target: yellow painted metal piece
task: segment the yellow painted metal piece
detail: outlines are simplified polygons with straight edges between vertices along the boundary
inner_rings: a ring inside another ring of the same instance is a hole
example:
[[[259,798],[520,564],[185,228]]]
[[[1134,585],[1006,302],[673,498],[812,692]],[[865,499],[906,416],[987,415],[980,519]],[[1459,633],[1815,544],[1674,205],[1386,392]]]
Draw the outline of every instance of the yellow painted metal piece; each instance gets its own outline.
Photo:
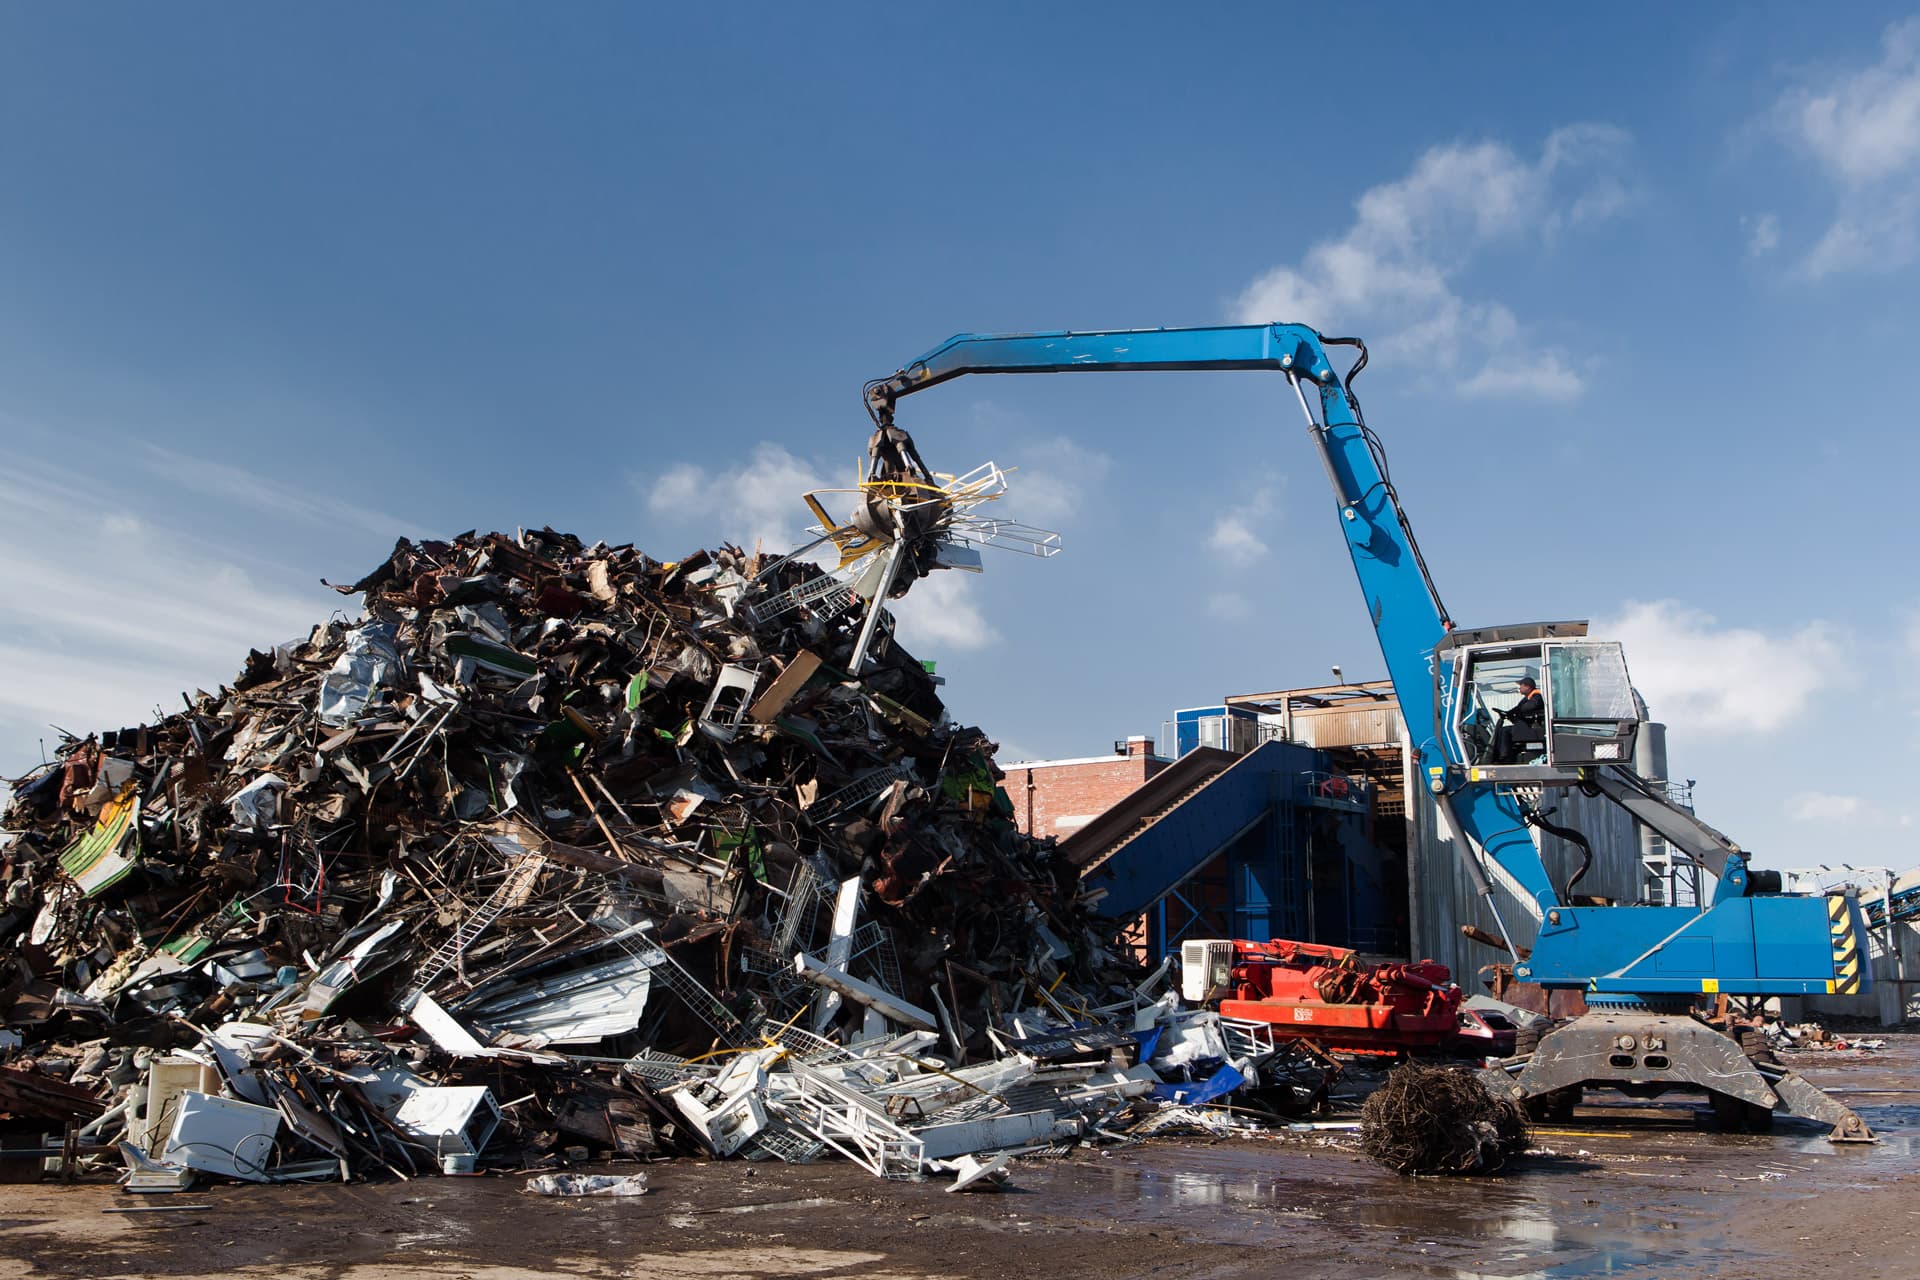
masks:
[[[80,886],[87,896],[95,895],[117,882],[131,871],[140,854],[139,827],[140,800],[135,785],[129,781],[115,797],[102,807],[95,827],[68,845],[59,858],[62,871]]]
[[[1850,902],[1844,894],[1828,895],[1828,909],[1835,979],[1829,985],[1829,992],[1835,994],[1858,994],[1861,984],[1861,953],[1854,927],[1854,917]]]

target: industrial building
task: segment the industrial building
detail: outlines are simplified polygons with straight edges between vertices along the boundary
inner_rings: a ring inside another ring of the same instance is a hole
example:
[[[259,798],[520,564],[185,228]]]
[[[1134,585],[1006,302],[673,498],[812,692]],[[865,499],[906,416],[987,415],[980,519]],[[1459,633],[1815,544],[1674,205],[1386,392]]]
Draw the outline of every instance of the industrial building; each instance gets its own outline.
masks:
[[[1368,954],[1436,959],[1467,981],[1482,967],[1508,959],[1504,952],[1462,935],[1466,923],[1497,933],[1417,770],[1391,684],[1372,681],[1239,694],[1214,705],[1180,710],[1163,729],[1164,752],[1148,753],[1140,737],[1116,744],[1115,756],[1009,764],[1006,785],[1027,831],[1062,836],[1064,850],[1083,870],[1104,914],[1137,921],[1130,934],[1149,957],[1168,954],[1187,937],[1286,937],[1352,947]],[[1578,896],[1624,902],[1695,902],[1703,887],[1620,808],[1567,787],[1538,798],[1555,823],[1583,831],[1592,846],[1592,861],[1573,888]],[[1495,905],[1518,946],[1530,945],[1537,922],[1527,901],[1490,866]],[[1537,830],[1533,833],[1558,884],[1566,885],[1584,860],[1577,846]],[[1665,785],[1664,732],[1649,724],[1637,768]],[[1086,811],[1096,797],[1107,803],[1096,816]]]
[[[1019,828],[1029,835],[1067,837],[1145,784],[1173,761],[1155,752],[1152,739],[1142,734],[1115,741],[1111,755],[1007,764],[1001,784],[1013,803]]]

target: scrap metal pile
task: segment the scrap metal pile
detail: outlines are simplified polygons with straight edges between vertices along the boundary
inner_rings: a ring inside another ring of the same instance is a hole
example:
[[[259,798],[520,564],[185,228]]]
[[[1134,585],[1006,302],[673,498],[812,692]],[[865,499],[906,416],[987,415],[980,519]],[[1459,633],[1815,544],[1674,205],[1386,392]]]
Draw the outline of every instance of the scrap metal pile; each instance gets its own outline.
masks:
[[[840,576],[726,547],[671,562],[547,530],[397,545],[389,560],[349,588],[365,609],[248,659],[233,684],[151,724],[64,741],[55,761],[16,782],[0,840],[0,1017],[0,1112],[17,1132],[64,1124],[66,1152],[118,1151],[134,1188],[177,1189],[203,1174],[250,1180],[349,1178],[683,1154],[805,1160],[833,1150],[886,1177],[949,1169],[968,1182],[1004,1170],[1003,1154],[1178,1121],[1179,1111],[1236,1090],[1287,1110],[1323,1099],[1333,1070],[1311,1050],[1179,1004],[1165,977],[1134,968],[1082,901],[1074,869],[1014,828],[986,735],[948,721],[932,677]]]

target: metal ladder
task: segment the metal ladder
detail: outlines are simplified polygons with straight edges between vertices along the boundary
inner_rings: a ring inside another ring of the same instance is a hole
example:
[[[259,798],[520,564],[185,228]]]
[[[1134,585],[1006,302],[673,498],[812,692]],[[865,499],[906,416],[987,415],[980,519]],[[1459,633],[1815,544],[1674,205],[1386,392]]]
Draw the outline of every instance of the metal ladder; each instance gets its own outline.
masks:
[[[783,1095],[768,1097],[769,1110],[791,1127],[810,1134],[882,1178],[913,1178],[923,1170],[923,1140],[895,1122],[881,1106],[862,1094],[798,1062],[790,1064],[793,1090]]]
[[[796,864],[787,889],[787,899],[773,934],[771,951],[790,965],[795,944],[803,928],[810,934],[820,903],[830,895],[831,888],[810,862],[802,861]]]
[[[862,961],[874,980],[888,992],[897,996],[904,993],[903,978],[898,958],[890,935],[878,921],[867,921],[857,928],[851,937],[852,949],[849,962]]]
[[[530,889],[547,862],[545,852],[532,851],[518,856],[493,894],[449,936],[416,973],[410,995],[425,993],[450,968],[458,964],[467,949],[505,910]]]
[[[650,944],[643,949],[632,948],[623,941],[619,943],[633,955],[651,964],[651,979],[664,986],[675,995],[722,1041],[732,1048],[744,1047],[754,1041],[750,1029],[720,1003],[717,997],[689,973],[661,947]]]
[[[816,800],[803,814],[807,821],[815,823],[827,821],[839,813],[871,800],[899,781],[912,779],[911,767],[904,764],[894,764],[877,768],[838,790]]]

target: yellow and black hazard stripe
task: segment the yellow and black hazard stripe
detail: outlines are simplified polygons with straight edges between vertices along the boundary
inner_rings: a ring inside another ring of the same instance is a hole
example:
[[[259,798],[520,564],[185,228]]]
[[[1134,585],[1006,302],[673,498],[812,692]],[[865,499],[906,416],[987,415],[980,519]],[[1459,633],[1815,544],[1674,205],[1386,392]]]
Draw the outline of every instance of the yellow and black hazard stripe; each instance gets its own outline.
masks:
[[[1860,991],[1862,958],[1859,942],[1855,929],[1851,900],[1843,894],[1828,895],[1828,907],[1834,978],[1829,984],[1830,993],[1845,995],[1856,994]]]

